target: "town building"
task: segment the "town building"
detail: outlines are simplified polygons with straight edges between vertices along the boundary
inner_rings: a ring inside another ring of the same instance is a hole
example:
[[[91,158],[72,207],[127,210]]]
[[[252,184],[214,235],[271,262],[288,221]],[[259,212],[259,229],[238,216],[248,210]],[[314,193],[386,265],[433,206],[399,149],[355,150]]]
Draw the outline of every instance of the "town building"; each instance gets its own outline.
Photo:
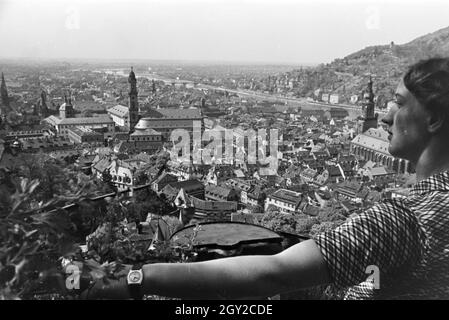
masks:
[[[67,129],[68,135],[68,139],[72,142],[76,144],[86,143],[94,145],[103,145],[105,140],[104,139],[104,135],[89,128],[81,127],[82,126],[78,126]]]
[[[198,109],[171,109],[152,109],[141,118],[135,127],[135,130],[139,130],[154,129],[162,134],[163,141],[170,141],[170,136],[172,131],[178,129],[183,129],[187,131],[191,134],[193,134],[194,122],[198,121],[200,125],[200,131],[202,128],[202,115]]]
[[[238,205],[236,201],[224,201],[204,200],[188,194],[183,188],[181,188],[174,199],[174,203],[180,210],[180,221],[199,222],[222,221],[231,221],[231,215],[237,211]]]
[[[298,207],[301,202],[302,198],[301,193],[289,190],[283,189],[279,189],[273,193],[268,195],[265,202],[265,210],[267,210],[270,205],[276,207],[282,213],[293,214],[298,211]]]
[[[110,115],[116,126],[129,128],[129,124],[128,113],[129,115],[128,107],[121,105],[117,105],[107,110],[108,114]]]
[[[207,185],[205,188],[205,198],[206,200],[217,201],[238,201],[238,193],[233,188],[229,188],[213,185]]]
[[[175,176],[180,180],[188,180],[199,177],[197,176],[199,175],[195,172],[195,168],[192,162],[186,162],[174,161],[170,160],[166,163],[170,173]]]
[[[49,152],[59,150],[67,150],[73,148],[73,143],[67,138],[63,137],[59,137],[45,136],[46,137],[24,138],[16,141],[20,146],[21,151],[24,152],[34,153],[41,152]]]
[[[101,178],[105,172],[109,173],[111,177],[111,182],[117,187],[118,191],[123,191],[129,189],[129,194],[132,195],[132,191],[133,187],[138,185],[139,182],[137,178],[139,173],[144,170],[150,166],[149,164],[143,161],[136,159],[131,159],[121,160],[114,156],[105,156],[100,159],[94,159],[92,166],[92,171],[97,178]]]
[[[68,138],[69,136],[69,129],[73,128],[78,127],[89,129],[103,134],[103,139],[112,138],[115,130],[114,126],[114,122],[109,115],[99,115],[95,117],[71,118],[61,118],[52,115],[43,120],[48,124],[54,128],[58,135]]]
[[[177,182],[178,181],[178,177],[175,176],[166,172],[164,172],[160,175],[152,182],[151,187],[152,190],[158,193],[159,192],[168,184],[173,182]]]
[[[350,149],[351,153],[367,161],[372,161],[385,166],[389,169],[393,170],[399,173],[411,172],[412,169],[408,160],[396,158],[391,155],[388,150],[389,145],[388,132],[381,128],[371,128],[355,137],[351,142]]]
[[[134,143],[137,150],[142,151],[150,152],[151,153],[161,149],[163,144],[162,139],[162,134],[154,129],[147,129],[143,130],[139,129],[135,129],[133,133],[131,133],[129,137],[129,141]]]
[[[258,185],[254,185],[256,186],[252,186],[249,190],[243,190],[241,193],[241,202],[247,205],[251,205],[251,206],[263,208],[266,197],[266,194],[262,191],[262,187]]]
[[[330,119],[337,120],[342,120],[349,116],[349,114],[347,110],[342,108],[331,108],[329,111],[329,115]]]
[[[361,203],[363,199],[366,194],[366,190],[364,190],[364,186],[361,182],[353,181],[349,181],[347,180],[337,185],[334,190],[336,195],[340,200],[342,199],[346,199],[356,203]]]
[[[177,195],[182,188],[189,195],[200,199],[204,199],[205,193],[205,188],[203,184],[198,180],[194,179],[195,180],[188,180],[184,181],[172,182],[168,183],[161,191],[161,193],[165,194],[168,198],[173,200]]]
[[[237,211],[237,202],[233,201],[220,201],[202,200],[195,197],[191,197],[192,202],[192,206],[194,209],[194,218],[202,222],[209,221],[231,221],[231,214]]]
[[[6,141],[13,141],[17,139],[35,138],[49,136],[52,134],[47,130],[24,130],[22,131],[11,131],[7,133],[5,137],[2,138]]]

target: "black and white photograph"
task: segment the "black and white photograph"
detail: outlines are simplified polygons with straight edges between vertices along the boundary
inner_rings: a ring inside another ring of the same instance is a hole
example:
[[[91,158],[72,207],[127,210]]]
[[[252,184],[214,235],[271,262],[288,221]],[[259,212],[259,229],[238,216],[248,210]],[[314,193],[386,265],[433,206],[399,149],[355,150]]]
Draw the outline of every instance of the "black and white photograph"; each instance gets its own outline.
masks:
[[[157,301],[169,319],[254,317],[271,318],[281,314],[284,300],[449,300],[449,1],[441,0],[0,0],[0,300],[136,300]]]

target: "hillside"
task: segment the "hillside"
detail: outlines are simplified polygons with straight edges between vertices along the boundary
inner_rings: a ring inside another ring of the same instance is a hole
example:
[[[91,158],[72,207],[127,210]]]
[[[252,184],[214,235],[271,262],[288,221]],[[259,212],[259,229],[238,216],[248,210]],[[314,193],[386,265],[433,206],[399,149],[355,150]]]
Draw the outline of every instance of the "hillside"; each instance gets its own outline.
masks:
[[[349,97],[354,94],[359,95],[366,87],[369,74],[373,76],[375,94],[378,98],[377,106],[384,106],[386,102],[392,95],[401,76],[409,65],[421,59],[436,56],[449,56],[449,26],[435,32],[422,36],[402,45],[398,45],[393,43],[386,45],[370,46],[342,58],[336,59],[330,63],[309,69],[295,70],[291,72],[298,80],[298,86],[295,90],[299,96],[312,96],[314,90],[320,88],[323,92],[338,93],[342,98],[343,102],[349,101]]]

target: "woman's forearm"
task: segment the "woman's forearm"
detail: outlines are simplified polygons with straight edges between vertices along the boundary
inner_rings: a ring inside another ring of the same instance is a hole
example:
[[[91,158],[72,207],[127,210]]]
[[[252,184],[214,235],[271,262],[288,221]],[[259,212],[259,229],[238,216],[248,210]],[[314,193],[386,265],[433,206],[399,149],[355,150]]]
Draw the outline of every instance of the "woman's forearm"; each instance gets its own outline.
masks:
[[[171,297],[201,299],[226,299],[266,297],[277,294],[277,290],[283,285],[274,276],[277,262],[274,256],[241,256],[194,263],[165,263],[151,264],[143,266],[144,280],[144,293],[149,294],[154,294]]]
[[[325,283],[329,281],[326,265],[316,245],[311,239],[291,247],[276,255],[241,256],[193,263],[172,263],[150,264],[143,266],[144,280],[144,293],[183,298],[204,299],[226,299],[249,298],[259,298],[272,296],[276,294]]]

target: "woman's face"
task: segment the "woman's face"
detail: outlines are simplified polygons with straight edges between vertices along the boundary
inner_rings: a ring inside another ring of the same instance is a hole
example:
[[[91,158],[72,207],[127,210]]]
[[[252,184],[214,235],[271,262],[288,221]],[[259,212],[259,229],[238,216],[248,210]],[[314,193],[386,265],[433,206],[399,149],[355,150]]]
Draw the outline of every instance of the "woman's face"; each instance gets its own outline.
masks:
[[[409,160],[415,164],[429,141],[430,135],[427,129],[427,121],[429,113],[408,90],[401,80],[396,90],[394,102],[391,107],[389,113],[381,120],[388,126],[389,138],[390,142],[389,149],[390,154],[397,157]]]

